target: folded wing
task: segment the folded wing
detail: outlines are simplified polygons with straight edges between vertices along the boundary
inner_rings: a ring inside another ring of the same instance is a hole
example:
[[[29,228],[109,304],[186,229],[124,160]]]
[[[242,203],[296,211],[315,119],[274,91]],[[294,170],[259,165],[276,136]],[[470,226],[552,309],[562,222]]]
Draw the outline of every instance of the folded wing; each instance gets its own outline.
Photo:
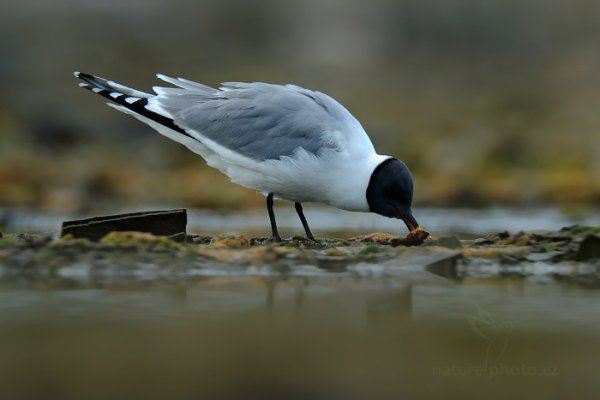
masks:
[[[300,150],[316,155],[326,150],[342,150],[352,135],[360,135],[361,142],[372,148],[372,144],[360,125],[345,108],[327,95],[291,85],[276,85],[261,83],[244,83],[230,82],[224,83],[220,90],[200,88],[154,88],[158,95],[149,103],[159,112],[170,115],[176,125],[200,139],[206,138],[230,150],[257,161],[261,161],[289,156]]]

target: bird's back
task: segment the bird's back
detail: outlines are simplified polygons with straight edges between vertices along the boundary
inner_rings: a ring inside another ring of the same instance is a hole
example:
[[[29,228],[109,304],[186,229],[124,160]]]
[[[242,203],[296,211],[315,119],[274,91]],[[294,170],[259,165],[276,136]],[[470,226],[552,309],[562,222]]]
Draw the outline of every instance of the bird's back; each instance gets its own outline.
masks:
[[[350,150],[353,144],[360,143],[359,151],[372,150],[372,145],[368,137],[356,119],[339,103],[327,95],[292,85],[278,85],[262,83],[249,83],[229,82],[224,84],[218,89],[209,90],[204,86],[197,89],[192,87],[178,88],[154,88],[158,95],[151,99],[149,107],[161,113],[170,115],[177,125],[198,136],[199,140],[208,139],[223,147],[256,161],[272,160],[292,156],[300,149],[315,155],[330,149]]]

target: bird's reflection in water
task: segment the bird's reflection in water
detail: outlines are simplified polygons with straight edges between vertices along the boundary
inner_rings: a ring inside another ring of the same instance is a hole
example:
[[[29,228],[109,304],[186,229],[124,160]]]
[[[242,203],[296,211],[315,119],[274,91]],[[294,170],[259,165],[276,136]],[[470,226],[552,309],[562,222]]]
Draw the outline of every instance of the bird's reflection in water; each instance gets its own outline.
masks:
[[[373,327],[384,326],[388,329],[396,330],[394,328],[400,329],[412,316],[412,309],[413,305],[412,298],[412,284],[408,284],[395,288],[391,288],[384,291],[380,294],[374,294],[367,299],[367,319],[369,326]]]
[[[331,291],[324,287],[323,282],[306,278],[275,279],[267,278],[261,280],[264,290],[264,306],[265,314],[272,318],[278,318],[283,317],[302,320],[323,319],[331,321],[338,319],[344,323],[351,321],[353,325],[376,330],[385,327],[386,331],[399,329],[412,317],[412,284],[390,284],[384,281],[378,282],[371,282],[364,286],[368,290],[352,291],[353,282],[341,280],[336,283],[342,290]]]

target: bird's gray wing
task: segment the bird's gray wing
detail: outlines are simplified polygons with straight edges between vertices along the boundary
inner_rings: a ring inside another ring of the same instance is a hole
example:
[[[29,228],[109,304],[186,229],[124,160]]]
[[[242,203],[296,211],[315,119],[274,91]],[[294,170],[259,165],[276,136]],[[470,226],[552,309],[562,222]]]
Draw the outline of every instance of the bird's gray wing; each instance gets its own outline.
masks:
[[[154,88],[158,94],[155,99],[157,108],[161,109],[172,117],[175,124],[201,138],[207,138],[226,148],[255,160],[279,159],[284,156],[291,156],[300,149],[316,155],[326,149],[335,149],[339,145],[333,137],[343,130],[349,119],[356,121],[345,108],[327,95],[291,85],[276,85],[261,83],[247,83],[227,82],[218,90],[206,86],[170,88]]]

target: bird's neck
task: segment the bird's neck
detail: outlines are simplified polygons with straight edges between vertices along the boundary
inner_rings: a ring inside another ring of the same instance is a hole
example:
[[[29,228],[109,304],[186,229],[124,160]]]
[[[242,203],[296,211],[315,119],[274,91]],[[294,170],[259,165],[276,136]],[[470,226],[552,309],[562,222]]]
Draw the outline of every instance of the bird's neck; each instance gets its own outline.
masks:
[[[329,196],[328,203],[338,208],[350,211],[358,211],[369,212],[369,205],[367,199],[367,190],[373,173],[379,165],[391,157],[386,155],[380,155],[375,153],[360,160],[350,160],[343,170],[343,176],[331,177],[330,182],[337,182],[328,188]]]

